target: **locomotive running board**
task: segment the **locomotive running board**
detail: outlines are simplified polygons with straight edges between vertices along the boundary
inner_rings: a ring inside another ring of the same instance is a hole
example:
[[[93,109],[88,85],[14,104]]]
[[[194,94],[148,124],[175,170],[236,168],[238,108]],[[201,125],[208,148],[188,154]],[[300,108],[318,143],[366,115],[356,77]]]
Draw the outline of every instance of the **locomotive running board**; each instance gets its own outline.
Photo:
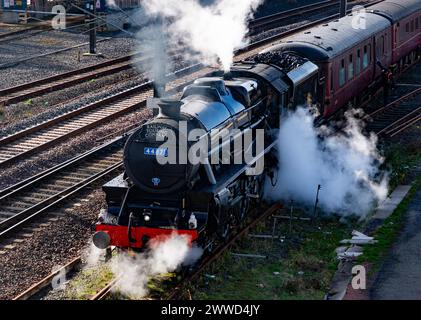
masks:
[[[253,158],[253,159],[249,164],[235,165],[231,166],[230,168],[226,170],[220,175],[216,175],[216,179],[217,183],[215,185],[205,186],[194,191],[196,192],[203,192],[212,194],[216,194],[226,187],[234,181],[249,168],[253,166],[258,160],[273,149],[277,144],[279,140],[276,139],[266,147],[263,151]]]

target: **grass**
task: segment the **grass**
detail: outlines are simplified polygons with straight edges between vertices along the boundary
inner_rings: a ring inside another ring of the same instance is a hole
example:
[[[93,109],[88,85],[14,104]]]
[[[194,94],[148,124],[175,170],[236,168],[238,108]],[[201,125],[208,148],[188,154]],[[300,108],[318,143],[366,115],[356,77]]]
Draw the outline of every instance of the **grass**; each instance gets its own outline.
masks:
[[[404,181],[407,176],[411,171],[413,167],[419,164],[421,160],[421,140],[404,145],[400,144],[396,144],[387,148],[385,162],[388,165],[384,168],[387,169],[391,172],[390,179],[390,190],[394,189]]]
[[[421,185],[421,175],[420,175],[404,199],[397,207],[390,217],[388,217],[380,228],[376,230],[373,236],[378,242],[370,246],[365,247],[364,250],[363,255],[359,257],[358,261],[361,263],[369,263],[371,266],[370,271],[370,275],[375,274],[379,269],[385,257],[396,240],[404,225],[407,208],[417,190]]]
[[[66,295],[68,299],[77,300],[85,300],[96,294],[99,290],[105,287],[114,277],[114,276],[108,265],[104,265],[97,267],[84,269],[74,278],[70,281],[68,288],[66,288]]]
[[[66,299],[73,300],[88,300],[113,280],[117,277],[113,272],[111,266],[111,261],[103,263],[100,263],[92,267],[86,267],[79,272],[68,282],[65,293]],[[174,285],[175,281],[179,281],[179,279],[175,273],[165,273],[151,277],[146,285],[148,293],[148,297],[155,297],[159,299],[167,292],[169,287]],[[118,288],[115,288],[110,298],[123,300],[130,299],[136,300],[143,297],[128,295],[118,291]],[[116,258],[115,253],[113,258]]]
[[[349,234],[354,226],[353,223],[347,224],[341,224],[335,219],[325,219],[317,222],[317,227],[311,222],[294,222],[292,232],[284,243],[268,240],[251,240],[247,238],[241,241],[238,248],[234,248],[232,251],[242,250],[246,249],[248,253],[269,252],[269,259],[238,258],[228,253],[209,270],[213,277],[207,276],[203,277],[192,290],[194,299],[249,299],[280,300],[322,299],[329,288],[331,279],[337,267],[337,262],[335,250],[339,241]],[[284,228],[281,232],[287,232]]]
[[[396,240],[404,225],[407,208],[415,193],[421,185],[421,176],[418,176],[407,195],[394,211],[391,216],[386,219],[381,227],[375,231],[373,235],[378,242],[375,244],[364,248],[364,254],[358,258],[358,263],[368,263],[370,266],[370,276],[376,273],[379,269],[385,257]],[[396,143],[386,147],[386,157],[385,161],[391,173],[390,178],[390,190],[394,190],[396,187],[404,182],[415,166],[421,162],[421,139],[417,139],[404,143]]]

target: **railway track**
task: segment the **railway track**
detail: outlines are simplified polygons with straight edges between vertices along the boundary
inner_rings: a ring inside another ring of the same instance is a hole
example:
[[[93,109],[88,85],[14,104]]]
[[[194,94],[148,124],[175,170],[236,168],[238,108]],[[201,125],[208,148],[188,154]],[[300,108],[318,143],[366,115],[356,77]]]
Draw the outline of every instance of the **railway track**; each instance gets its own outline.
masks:
[[[415,124],[421,121],[421,88],[418,87],[408,93],[404,94],[385,106],[376,110],[368,115],[367,118],[373,120],[367,127],[367,131],[372,131],[379,135],[390,137],[393,137]]]
[[[0,242],[9,241],[25,226],[29,223],[44,215],[49,210],[56,207],[81,190],[91,185],[100,179],[112,174],[117,174],[122,167],[122,152],[124,143],[127,138],[126,134],[103,145],[32,177],[16,184],[0,192]]]
[[[284,32],[267,37],[261,40],[256,41],[241,48],[236,51],[237,56],[241,55],[241,54],[254,49],[259,48],[263,49],[263,47],[275,42],[281,38],[288,36],[293,34],[307,29],[339,18],[339,13],[330,15],[320,19],[312,21],[303,25],[294,28]],[[364,4],[361,6],[368,7],[374,5],[385,0],[375,0]],[[353,9],[348,9],[346,13],[351,13]],[[281,20],[283,18],[277,18]]]
[[[53,30],[51,25],[51,21],[47,20],[47,21],[38,22],[34,25],[30,25],[30,26],[13,31],[10,32],[0,33],[0,43],[3,42],[25,38],[36,35],[40,33],[47,32]],[[77,17],[73,16],[71,17],[67,17],[66,25],[71,27],[78,26],[83,26],[88,25],[84,22],[85,18],[84,16]]]
[[[133,67],[130,60],[136,56],[135,54],[122,57],[79,69],[29,82],[24,84],[0,90],[0,106],[3,106],[19,102],[53,91],[62,89],[93,79],[116,73]]]
[[[26,35],[26,33],[37,30],[41,27],[37,26],[32,26],[30,27],[22,28],[22,29],[9,32],[5,32],[0,34],[0,42],[2,42],[6,40],[10,40],[8,38],[16,39],[14,38],[22,35]]]
[[[60,268],[29,288],[14,298],[12,300],[29,300],[39,293],[43,290],[51,286],[55,278],[61,274],[67,274],[76,270],[82,265],[82,260],[80,256],[74,259],[61,268]]]
[[[24,101],[30,98],[38,97],[49,92],[63,89],[94,79],[118,73],[119,72],[133,68],[135,64],[142,63],[147,63],[152,57],[146,57],[140,58],[140,53],[134,53],[114,59],[111,59],[107,61],[67,72],[44,78],[5,89],[0,89],[0,106],[4,106]],[[179,58],[179,51],[170,52],[174,58]]]
[[[37,152],[41,151],[77,134],[84,132],[123,115],[145,106],[147,98],[152,97],[153,93],[151,81],[145,83],[98,101],[69,112],[24,130],[0,139],[0,166],[10,164],[15,162]],[[182,76],[183,74],[191,72],[200,67],[199,65],[193,65],[177,72],[173,76]]]
[[[253,19],[249,24],[249,35],[257,34],[257,33],[281,26],[283,21],[288,20],[295,18],[300,18],[307,14],[314,14],[318,11],[325,11],[337,7],[339,12],[339,8],[340,0],[326,0],[315,3],[303,6],[289,10],[269,15],[259,18]],[[354,5],[362,1],[353,1]],[[348,5],[352,5],[350,2]]]

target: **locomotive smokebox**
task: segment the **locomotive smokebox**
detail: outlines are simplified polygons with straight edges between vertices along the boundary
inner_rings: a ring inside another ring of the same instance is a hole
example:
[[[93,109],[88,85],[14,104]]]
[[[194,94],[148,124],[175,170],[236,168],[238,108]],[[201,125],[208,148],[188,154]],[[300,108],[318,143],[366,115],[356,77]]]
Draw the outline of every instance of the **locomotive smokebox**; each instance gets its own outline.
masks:
[[[179,119],[180,117],[180,111],[182,103],[181,101],[172,99],[161,99],[157,102],[159,109],[159,116],[166,117],[174,119]]]

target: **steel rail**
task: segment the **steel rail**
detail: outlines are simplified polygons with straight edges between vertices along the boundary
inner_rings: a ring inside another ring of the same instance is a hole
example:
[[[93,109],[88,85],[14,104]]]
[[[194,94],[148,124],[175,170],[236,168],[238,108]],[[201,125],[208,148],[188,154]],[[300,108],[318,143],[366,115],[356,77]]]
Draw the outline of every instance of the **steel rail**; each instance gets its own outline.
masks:
[[[259,31],[267,30],[268,26],[271,26],[275,24],[279,25],[279,22],[284,19],[289,19],[293,17],[301,16],[306,13],[310,13],[318,10],[333,7],[339,5],[340,1],[338,0],[327,0],[319,2],[284,11],[254,19],[249,22],[249,34],[253,34]]]
[[[62,165],[56,167],[52,170],[47,170],[47,172],[36,176],[32,179],[28,179],[25,183],[19,183],[17,186],[9,188],[8,192],[4,193],[0,199],[0,209],[3,213],[7,210],[11,210],[16,207],[16,211],[10,211],[9,217],[0,221],[0,241],[10,238],[14,234],[29,222],[33,220],[63,202],[83,189],[108,175],[116,172],[122,168],[123,164],[120,156],[116,156],[122,152],[123,145],[129,135],[126,134],[96,148],[86,153],[82,156],[78,156]],[[28,203],[22,202],[27,206],[15,207],[9,208],[9,203],[17,203],[16,199],[22,199],[18,202],[27,201],[28,198],[35,202]],[[51,191],[45,197],[40,197],[39,194],[45,194],[46,190]]]
[[[81,256],[75,258],[65,265],[38,282],[30,287],[26,290],[13,298],[12,300],[30,300],[34,296],[40,292],[45,288],[52,284],[52,282],[56,276],[64,272],[66,274],[77,269],[81,265],[82,261]]]
[[[400,105],[405,102],[412,99],[421,94],[421,88],[418,88],[405,94],[386,105],[365,116],[363,120],[373,119],[371,127],[375,126],[373,131],[378,135],[384,135],[392,137],[403,131],[419,121],[421,113],[421,107],[417,107],[415,102],[413,105],[410,103],[401,108]],[[393,120],[389,121],[389,114],[393,114]]]

